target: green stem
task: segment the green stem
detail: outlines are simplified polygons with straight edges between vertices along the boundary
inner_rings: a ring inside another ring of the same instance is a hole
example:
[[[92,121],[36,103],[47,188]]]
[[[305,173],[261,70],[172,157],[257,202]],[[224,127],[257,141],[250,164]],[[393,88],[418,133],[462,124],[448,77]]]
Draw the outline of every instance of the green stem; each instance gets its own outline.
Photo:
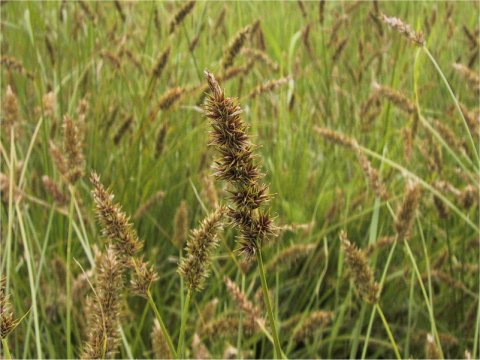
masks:
[[[150,290],[148,290],[147,293],[147,298],[149,303],[153,310],[160,325],[163,335],[167,342],[170,351],[174,357],[175,358],[177,358],[177,352],[176,352],[174,347],[170,336],[168,332],[161,316],[153,300]]]
[[[73,358],[73,352],[71,340],[71,315],[72,307],[71,284],[71,262],[72,256],[71,252],[72,242],[72,235],[73,231],[72,226],[73,221],[74,203],[74,199],[73,201],[75,195],[73,186],[70,186],[70,200],[69,215],[68,219],[69,223],[68,228],[67,244],[66,255],[66,326],[67,356],[68,360]]]
[[[397,345],[394,339],[391,331],[387,321],[383,312],[379,304],[377,303],[376,302],[375,306],[381,318],[388,336],[393,347],[394,352],[397,359],[402,359],[399,352]]]
[[[451,97],[454,102],[457,109],[460,114],[463,121],[464,126],[468,135],[468,138],[474,154],[476,158],[477,162],[477,166],[480,166],[480,158],[472,136],[466,120],[460,106],[458,101],[449,83],[432,54],[430,52],[424,45],[423,49],[439,74],[443,81]]]
[[[371,315],[368,326],[367,332],[365,338],[364,347],[363,347],[361,359],[365,359],[368,346],[370,338],[372,328],[376,313],[376,307],[373,307]],[[379,286],[381,290],[383,287],[384,282],[386,278],[387,272],[389,268],[397,243],[397,241],[395,241],[392,246],[388,256]]]
[[[263,263],[261,252],[261,249],[258,247],[256,255],[257,255],[257,259],[259,268],[260,276],[263,292],[265,305],[266,305],[268,313],[269,321],[271,325],[275,351],[275,358],[281,358],[283,353],[282,352],[278,335],[276,325],[275,319],[270,301],[269,292],[266,279]]]
[[[185,332],[186,326],[186,322],[188,315],[188,311],[190,303],[191,295],[191,291],[192,290],[188,289],[183,308],[181,318],[181,324],[177,349],[177,353],[179,354],[180,358],[184,358],[185,353],[184,344]]]
[[[6,338],[5,338],[1,340],[2,344],[2,346],[4,353],[5,359],[11,360],[12,358],[11,354],[9,350],[8,343]]]
[[[442,358],[444,358],[443,352],[440,341],[438,333],[436,326],[435,319],[432,306],[424,285],[422,279],[421,275],[410,247],[407,241],[404,241],[405,248],[409,257],[410,257],[412,264],[422,291],[429,314],[433,334],[440,352]]]

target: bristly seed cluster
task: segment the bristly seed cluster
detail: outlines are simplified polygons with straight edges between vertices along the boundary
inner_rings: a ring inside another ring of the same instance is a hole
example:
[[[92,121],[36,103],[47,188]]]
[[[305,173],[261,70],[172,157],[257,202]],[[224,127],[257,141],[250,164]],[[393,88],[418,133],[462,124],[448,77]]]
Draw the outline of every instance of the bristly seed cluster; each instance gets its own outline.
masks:
[[[185,249],[187,254],[181,261],[178,268],[180,275],[185,279],[186,283],[190,290],[200,291],[203,288],[205,280],[209,274],[209,268],[211,261],[212,253],[218,244],[217,234],[221,226],[221,222],[225,212],[225,208],[219,207],[203,220],[199,227],[193,230],[188,241]]]
[[[243,121],[241,117],[242,110],[234,98],[225,97],[224,93],[214,76],[210,72],[204,71],[211,91],[205,105],[205,112],[213,129],[211,133],[211,145],[215,147],[220,154],[215,163],[215,175],[218,179],[226,181],[231,185],[230,196],[233,207],[229,208],[228,214],[231,221],[240,231],[241,235],[239,241],[241,254],[248,258],[254,257],[258,249],[265,241],[276,236],[277,229],[270,214],[261,208],[271,197],[268,193],[268,186],[258,181],[263,177],[255,160],[254,151],[256,147],[251,142],[247,132],[248,127]]]
[[[372,270],[369,265],[365,254],[362,250],[358,248],[348,240],[347,235],[345,231],[341,231],[339,235],[342,245],[345,251],[346,261],[350,269],[350,274],[357,290],[361,297],[366,301],[373,304],[378,302],[379,296],[379,285],[375,282]]]
[[[141,249],[142,245],[137,236],[136,232],[133,227],[128,218],[119,205],[113,202],[113,195],[107,192],[96,173],[92,173],[90,179],[94,187],[92,193],[96,207],[96,212],[102,227],[103,234],[112,244],[117,253],[120,254],[127,260],[127,258],[133,256]]]

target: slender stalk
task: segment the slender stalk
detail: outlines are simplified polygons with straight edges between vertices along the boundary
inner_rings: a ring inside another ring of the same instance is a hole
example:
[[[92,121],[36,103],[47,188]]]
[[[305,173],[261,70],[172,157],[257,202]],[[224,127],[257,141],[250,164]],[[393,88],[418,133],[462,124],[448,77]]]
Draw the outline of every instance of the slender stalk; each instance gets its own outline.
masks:
[[[432,306],[422,280],[421,275],[417,266],[415,259],[408,243],[408,241],[404,241],[405,248],[410,258],[415,272],[421,288],[428,310],[433,334],[437,343],[438,348],[440,352],[442,358],[444,358],[443,352],[440,341],[438,333],[436,326],[435,319]]]
[[[67,243],[66,256],[66,326],[67,358],[73,358],[73,352],[71,338],[71,314],[72,310],[71,279],[71,262],[72,256],[71,252],[72,242],[72,235],[73,231],[72,226],[73,221],[74,205],[74,186],[69,185],[70,195],[70,201],[68,221],[69,222],[68,229]]]
[[[192,290],[188,289],[183,308],[181,318],[181,324],[177,349],[177,353],[179,354],[179,358],[184,358],[185,353],[184,344],[186,322],[188,315],[188,311],[190,303],[191,295],[191,291]]]
[[[401,355],[400,354],[396,343],[394,339],[391,331],[387,321],[383,312],[379,304],[377,303],[376,302],[375,306],[381,318],[388,336],[392,345],[397,359],[402,359]]]
[[[149,303],[153,310],[160,325],[162,333],[166,340],[168,345],[169,349],[174,357],[177,358],[177,353],[174,347],[170,336],[167,329],[166,328],[162,318],[153,300],[150,290],[147,290],[147,298]]]
[[[9,350],[8,343],[6,338],[5,338],[1,340],[2,344],[2,348],[4,353],[5,359],[11,360],[12,358],[11,354]]]
[[[461,109],[458,101],[449,83],[440,67],[433,56],[427,48],[423,45],[423,49],[439,74],[443,81],[451,97],[454,102],[457,109],[460,114],[463,121],[463,124],[466,130],[470,144],[475,155],[477,162],[477,169],[480,165],[480,158],[472,136],[469,128],[463,113]]]
[[[272,328],[272,334],[274,342],[275,358],[281,358],[283,353],[282,352],[278,335],[276,325],[275,319],[272,308],[270,300],[269,293],[264,269],[262,256],[260,247],[259,246],[256,254],[257,258],[261,281],[264,299],[265,304],[267,308],[269,320]]]
[[[361,358],[362,360],[365,359],[368,346],[370,338],[372,328],[376,313],[377,310],[376,307],[373,307],[371,315],[368,326]],[[380,289],[382,289],[392,258],[397,244],[397,241],[395,241],[392,246],[388,256],[387,260],[379,285]]]

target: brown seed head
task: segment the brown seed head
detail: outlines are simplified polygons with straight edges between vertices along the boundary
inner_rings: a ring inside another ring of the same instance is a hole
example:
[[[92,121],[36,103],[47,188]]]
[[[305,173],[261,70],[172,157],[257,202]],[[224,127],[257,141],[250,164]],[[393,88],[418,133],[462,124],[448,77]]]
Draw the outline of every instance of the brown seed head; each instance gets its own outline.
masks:
[[[378,302],[379,298],[379,285],[375,282],[373,274],[366,257],[363,251],[358,248],[349,241],[345,232],[341,231],[339,236],[345,252],[345,260],[350,269],[350,275],[360,296],[366,301],[373,304]]]
[[[398,32],[405,37],[414,44],[421,47],[425,44],[425,40],[423,34],[420,32],[416,32],[412,29],[410,25],[407,24],[400,19],[395,17],[389,17],[382,13],[381,12],[380,18],[383,22],[393,29]]]
[[[197,229],[192,231],[186,246],[186,256],[180,262],[178,269],[179,274],[185,279],[187,285],[191,290],[200,291],[203,287],[206,279],[209,275],[209,269],[213,252],[218,244],[217,234],[221,227],[221,223],[225,210],[223,207],[219,207],[205,218]]]
[[[261,174],[254,155],[255,146],[251,142],[247,132],[247,126],[243,121],[241,117],[242,110],[234,98],[225,97],[223,91],[213,75],[207,71],[205,73],[211,92],[204,107],[206,115],[210,120],[210,124],[212,128],[210,145],[215,147],[220,155],[215,161],[215,175],[218,179],[226,181],[230,184],[230,199],[234,207],[227,211],[232,223],[240,230],[241,235],[239,241],[241,253],[247,258],[255,256],[258,246],[277,235],[277,228],[267,211],[259,209],[272,197],[268,194],[268,186],[260,183]]]
[[[11,303],[10,304],[9,296],[6,291],[6,279],[3,275],[0,281],[0,339],[6,339],[9,334],[14,330],[18,323],[14,318],[14,315]]]
[[[395,229],[397,233],[398,240],[401,241],[408,238],[419,202],[421,194],[421,189],[418,183],[414,182],[408,182],[405,188],[404,199],[402,204],[397,213],[395,224]]]
[[[147,262],[143,261],[141,258],[139,259],[132,257],[131,260],[131,266],[135,271],[133,277],[131,281],[132,289],[133,293],[144,298],[148,298],[148,292],[152,283],[159,279],[158,275],[155,271],[153,265],[151,265]]]
[[[172,34],[178,26],[182,23],[185,18],[193,9],[195,5],[195,1],[188,1],[175,13],[173,17],[170,21],[169,28],[169,33]]]
[[[103,235],[110,241],[115,251],[121,256],[123,260],[128,261],[128,257],[134,256],[139,251],[142,246],[133,227],[125,213],[122,210],[120,205],[113,202],[113,195],[107,192],[96,173],[92,173],[90,179],[94,187],[92,191],[93,198],[96,206],[96,213],[102,228]]]
[[[324,329],[324,327],[330,323],[333,318],[334,314],[329,311],[314,311],[302,322],[301,326],[297,328],[293,334],[294,341],[299,342],[303,341],[304,342],[315,334],[316,331]]]
[[[93,359],[108,358],[112,357],[116,354],[120,340],[118,330],[120,314],[120,310],[121,290],[123,286],[122,271],[123,266],[117,256],[116,252],[113,248],[109,247],[106,251],[98,256],[96,262],[96,270],[95,293],[92,297],[88,299],[87,312],[87,326],[89,332],[80,357],[83,359]]]
[[[247,36],[251,30],[251,26],[247,26],[238,32],[225,49],[222,61],[223,68],[225,70],[232,66],[235,58],[238,54],[242,48],[247,38]]]
[[[182,248],[187,240],[188,236],[189,223],[188,214],[188,209],[186,201],[182,200],[179,206],[176,211],[174,221],[174,231],[172,241],[177,248]]]
[[[82,146],[82,137],[78,127],[68,115],[65,115],[64,120],[64,139],[63,148],[65,153],[65,157],[67,169],[65,176],[67,180],[70,184],[73,184],[84,175],[85,163]]]

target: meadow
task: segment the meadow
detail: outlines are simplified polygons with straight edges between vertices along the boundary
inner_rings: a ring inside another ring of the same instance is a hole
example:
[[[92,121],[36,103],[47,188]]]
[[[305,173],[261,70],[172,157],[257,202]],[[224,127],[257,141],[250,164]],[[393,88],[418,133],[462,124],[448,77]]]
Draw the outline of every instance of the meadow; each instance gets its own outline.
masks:
[[[1,34],[0,304],[1,358],[14,358],[478,358],[480,321],[480,228],[479,215],[480,145],[479,2],[381,1],[176,2],[2,1],[0,6]]]

